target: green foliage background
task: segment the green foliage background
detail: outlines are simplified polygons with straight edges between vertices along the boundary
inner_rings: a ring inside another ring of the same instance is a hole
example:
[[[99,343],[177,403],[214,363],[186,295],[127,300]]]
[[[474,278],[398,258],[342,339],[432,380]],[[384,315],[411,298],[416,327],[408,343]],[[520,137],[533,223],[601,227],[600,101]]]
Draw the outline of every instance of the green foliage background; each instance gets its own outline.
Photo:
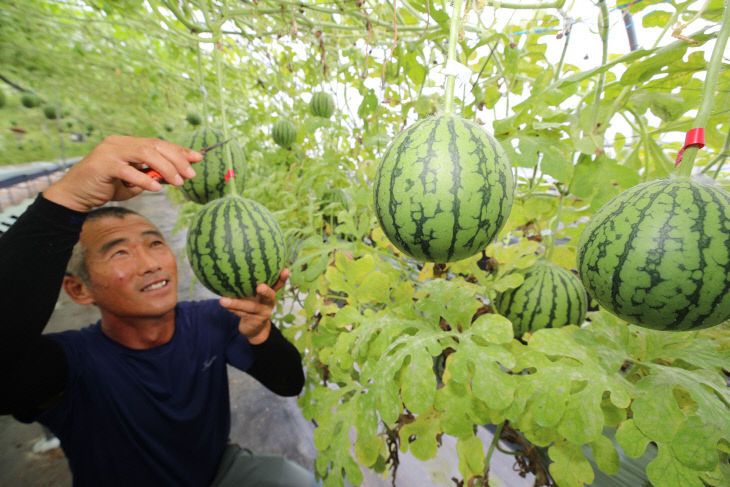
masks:
[[[730,369],[730,330],[724,325],[695,333],[661,333],[631,326],[600,310],[582,327],[541,330],[519,341],[513,337],[511,324],[488,306],[495,293],[521,284],[509,270],[527,267],[547,251],[555,263],[573,268],[576,243],[587,219],[607,200],[639,182],[669,176],[684,133],[690,128],[704,91],[703,78],[724,5],[722,0],[706,2],[646,0],[623,6],[655,42],[634,51],[604,52],[591,70],[549,60],[548,45],[567,52],[581,41],[570,37],[572,2],[467,2],[458,39],[457,60],[472,71],[468,86],[454,94],[457,114],[478,120],[502,142],[516,171],[517,193],[511,217],[499,240],[473,258],[444,267],[404,259],[383,236],[373,215],[371,182],[386,145],[404,126],[441,109],[443,94],[439,73],[445,58],[451,7],[447,2],[426,0],[260,1],[204,0],[7,1],[0,6],[0,72],[6,103],[0,110],[1,165],[59,158],[59,136],[67,155],[82,155],[110,133],[181,140],[191,128],[184,119],[189,110],[201,112],[205,124],[230,131],[243,147],[250,168],[245,196],[265,204],[277,217],[290,243],[291,285],[276,314],[286,333],[304,354],[308,386],[299,403],[306,418],[316,420],[317,472],[329,486],[361,483],[363,467],[396,475],[399,451],[426,460],[438,454],[443,433],[455,437],[463,481],[483,483],[493,449],[475,434],[478,425],[497,424],[525,446],[519,465],[544,485],[577,486],[592,483],[595,473],[586,455],[607,475],[620,471],[618,447],[629,457],[640,457],[651,441],[659,452],[646,471],[654,486],[730,485],[730,396],[725,375]],[[722,166],[730,149],[730,74],[725,56],[706,133],[706,148],[697,154],[696,171],[726,187]],[[595,36],[624,35],[624,26],[603,21],[622,4],[600,1],[595,7]],[[297,140],[290,150],[277,147],[270,138],[272,123],[285,117],[297,125]],[[335,95],[336,115],[326,120],[309,115],[308,100],[315,90]],[[184,228],[197,208],[171,189],[168,196],[180,204],[178,228]],[[44,100],[40,109],[20,106],[20,90],[32,90]],[[697,14],[698,20],[682,32],[696,43],[670,37],[676,22],[686,22]],[[496,12],[530,14],[501,28]],[[322,201],[326,190],[343,188],[348,201]],[[47,105],[60,107],[61,120],[46,120],[41,108]],[[67,140],[71,132],[84,135],[83,143]]]

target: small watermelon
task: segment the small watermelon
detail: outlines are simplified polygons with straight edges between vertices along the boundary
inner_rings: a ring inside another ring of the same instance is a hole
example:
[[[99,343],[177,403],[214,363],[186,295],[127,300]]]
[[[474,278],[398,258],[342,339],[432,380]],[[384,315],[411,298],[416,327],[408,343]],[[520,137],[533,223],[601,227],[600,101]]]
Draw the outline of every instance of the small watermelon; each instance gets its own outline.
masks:
[[[584,230],[578,243],[577,268],[586,290],[607,310],[630,323],[657,330],[694,330],[713,326],[730,319],[730,194],[718,187],[706,185],[687,179],[674,179],[643,183],[623,192],[603,206],[594,216]]]
[[[257,284],[264,283],[273,286],[277,281],[286,261],[287,253],[282,231],[273,215],[262,205],[234,194],[210,202],[201,208],[194,216],[188,229],[186,244],[187,257],[195,275],[206,288],[219,295],[233,297],[254,296]]]
[[[186,114],[186,119],[189,124],[193,126],[197,126],[201,125],[202,121],[202,116],[197,112],[191,111]]]
[[[234,140],[230,140],[225,144],[205,153],[202,161],[194,164],[196,175],[193,179],[186,180],[180,188],[184,196],[191,201],[203,204],[221,197],[227,193],[226,182],[226,174],[228,170],[225,159],[225,151],[229,151],[234,171],[235,186],[240,195],[243,191],[245,183],[246,160],[240,145]],[[198,151],[224,140],[222,132],[212,129],[199,129],[191,134],[181,145],[191,148]]]
[[[475,123],[450,115],[440,115],[421,120],[398,134],[388,148],[377,170],[374,185],[374,201],[377,218],[385,234],[394,245],[404,253],[422,261],[442,263],[464,259],[481,251],[494,239],[507,220],[512,207],[514,186],[512,172],[506,155],[500,144]]]
[[[494,304],[498,312],[509,319],[513,325],[515,337],[520,338],[525,333],[544,328],[556,328],[568,325],[580,325],[584,322],[587,310],[587,297],[585,289],[576,275],[564,268],[541,259],[528,269],[514,272],[521,272],[524,276],[524,282],[517,287],[498,294]]]
[[[32,93],[24,93],[20,99],[22,105],[27,108],[31,108],[38,107],[41,103],[40,98],[36,95]]]
[[[309,105],[310,111],[311,114],[317,117],[330,118],[334,112],[334,102],[330,94],[322,92],[318,92],[313,94],[312,98]]]
[[[53,105],[47,105],[43,107],[43,112],[45,117],[50,120],[53,120],[57,118],[57,114],[56,109]]]
[[[296,128],[291,121],[283,119],[276,122],[272,128],[272,136],[275,143],[281,147],[286,149],[290,148],[296,139]]]

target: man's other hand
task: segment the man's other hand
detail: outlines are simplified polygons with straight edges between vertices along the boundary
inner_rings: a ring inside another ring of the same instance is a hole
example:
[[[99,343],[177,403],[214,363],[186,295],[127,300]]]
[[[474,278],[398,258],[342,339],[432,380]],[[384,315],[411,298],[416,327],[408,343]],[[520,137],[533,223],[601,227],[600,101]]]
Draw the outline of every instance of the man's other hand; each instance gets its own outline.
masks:
[[[259,284],[256,289],[256,295],[252,297],[238,298],[222,297],[219,302],[223,307],[241,318],[239,325],[239,332],[247,337],[251,344],[260,344],[267,340],[272,325],[270,319],[276,304],[276,292],[284,286],[290,274],[289,269],[283,269],[277,282],[273,287],[263,284]]]

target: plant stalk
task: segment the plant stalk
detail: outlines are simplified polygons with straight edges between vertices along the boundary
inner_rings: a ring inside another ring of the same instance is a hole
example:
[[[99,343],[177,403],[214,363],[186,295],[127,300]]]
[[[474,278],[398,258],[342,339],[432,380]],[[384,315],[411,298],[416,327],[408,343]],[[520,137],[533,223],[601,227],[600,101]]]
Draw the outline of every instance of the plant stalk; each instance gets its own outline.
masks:
[[[461,16],[462,0],[454,0],[450,26],[447,62],[454,62],[456,59],[456,47]],[[444,113],[448,114],[452,114],[453,108],[453,101],[455,82],[455,74],[448,74],[446,80],[446,87]]]
[[[708,67],[701,104],[698,110],[695,127],[700,128],[705,128],[710,118],[714,102],[716,88],[722,65],[722,59],[726,45],[730,36],[730,6],[726,1],[724,11],[721,23],[721,29],[718,34]],[[697,145],[686,148],[683,159],[679,165],[677,173],[680,177],[690,177],[698,149]]]
[[[601,13],[599,19],[599,31],[601,38],[603,48],[601,65],[605,65],[608,61],[608,44],[609,26],[608,19],[609,13],[605,0],[600,0],[599,3],[601,9]],[[605,81],[605,71],[602,71],[599,75],[594,97],[594,102],[592,118],[593,133],[600,132],[598,129],[598,122],[602,92]],[[601,142],[599,150],[603,150],[603,141],[601,137]]]
[[[564,202],[566,196],[563,192],[559,186],[557,187],[559,193],[558,200],[558,207],[556,213],[550,226],[550,243],[545,255],[545,261],[550,262],[552,257],[558,230],[560,220],[562,213]]]
[[[200,90],[203,96],[203,104],[202,108],[203,114],[203,127],[207,132],[208,126],[208,122],[207,91],[205,85],[205,81],[203,69],[203,65],[201,52],[200,43],[196,43],[197,59],[199,80]]]
[[[223,140],[229,140],[229,134],[226,111],[226,103],[222,77],[221,54],[220,49],[216,43],[214,48],[217,77],[217,83],[219,98],[221,123],[223,132]],[[233,174],[233,167],[230,146],[227,144],[222,147],[224,154],[224,159],[228,174]],[[226,183],[226,193],[230,195],[237,195],[237,191],[235,181],[236,177],[243,177],[243,174],[233,175],[234,177],[230,177]]]
[[[485,460],[485,467],[482,485],[487,486],[489,485],[488,480],[488,475],[490,467],[491,458],[499,440],[501,436],[502,431],[505,425],[505,420],[499,424],[496,430],[491,443],[487,454]]]
[[[554,75],[553,82],[556,82],[560,78],[560,74],[562,70],[568,46],[570,40],[570,36],[572,28],[572,24],[567,30],[565,34],[564,33],[565,40],[563,48],[559,62]]]

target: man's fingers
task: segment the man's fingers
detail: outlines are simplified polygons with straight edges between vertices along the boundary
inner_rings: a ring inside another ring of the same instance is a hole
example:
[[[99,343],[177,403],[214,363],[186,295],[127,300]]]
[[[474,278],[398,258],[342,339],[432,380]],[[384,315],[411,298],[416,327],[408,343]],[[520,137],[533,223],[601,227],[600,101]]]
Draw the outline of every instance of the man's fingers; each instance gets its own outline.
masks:
[[[290,271],[288,268],[284,268],[280,274],[278,281],[274,284],[273,288],[274,292],[275,292],[284,287],[285,284],[290,275]]]
[[[276,300],[276,291],[267,285],[265,284],[259,284],[256,289],[257,294],[256,297],[259,302],[263,304],[270,305],[274,305]]]
[[[123,161],[132,164],[138,163],[145,164],[156,171],[169,183],[177,186],[182,185],[184,181],[182,176],[180,175],[176,166],[161,153],[153,139],[144,139],[146,143],[136,146],[131,146],[123,157]]]
[[[186,178],[191,178],[195,177],[195,172],[190,163],[198,162],[203,159],[203,155],[191,149],[176,145],[167,141],[160,140],[156,142],[159,152],[170,161],[181,175]]]
[[[223,297],[219,300],[221,305],[230,311],[234,312],[238,312],[253,313],[258,304],[253,298],[239,298]]]
[[[127,164],[120,165],[117,177],[119,179],[128,185],[137,186],[145,190],[152,191],[158,191],[162,188],[161,184],[146,174]]]

